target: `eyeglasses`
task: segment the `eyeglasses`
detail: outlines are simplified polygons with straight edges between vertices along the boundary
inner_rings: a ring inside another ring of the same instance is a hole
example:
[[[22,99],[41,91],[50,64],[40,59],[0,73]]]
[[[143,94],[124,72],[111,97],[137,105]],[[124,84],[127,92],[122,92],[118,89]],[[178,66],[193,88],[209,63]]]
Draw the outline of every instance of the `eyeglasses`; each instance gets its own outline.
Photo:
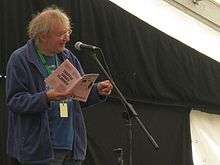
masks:
[[[69,37],[71,35],[72,31],[70,28],[69,30],[61,34],[57,34],[56,36],[61,39],[64,39],[67,35]]]

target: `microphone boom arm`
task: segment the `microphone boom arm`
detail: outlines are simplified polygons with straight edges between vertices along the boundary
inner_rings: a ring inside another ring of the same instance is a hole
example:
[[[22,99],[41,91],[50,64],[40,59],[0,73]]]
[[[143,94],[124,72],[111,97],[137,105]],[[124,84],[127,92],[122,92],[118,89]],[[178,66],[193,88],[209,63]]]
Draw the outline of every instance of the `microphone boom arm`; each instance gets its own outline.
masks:
[[[131,104],[127,101],[119,89],[116,85],[113,80],[109,75],[97,57],[95,52],[94,51],[91,55],[93,59],[97,62],[98,65],[105,75],[110,81],[117,92],[121,100],[129,109],[132,115],[132,117],[134,117],[139,124],[142,129],[146,134],[148,139],[149,139],[151,143],[157,151],[159,148],[159,146],[158,145],[147,129],[146,129],[144,125],[139,118],[138,115]]]

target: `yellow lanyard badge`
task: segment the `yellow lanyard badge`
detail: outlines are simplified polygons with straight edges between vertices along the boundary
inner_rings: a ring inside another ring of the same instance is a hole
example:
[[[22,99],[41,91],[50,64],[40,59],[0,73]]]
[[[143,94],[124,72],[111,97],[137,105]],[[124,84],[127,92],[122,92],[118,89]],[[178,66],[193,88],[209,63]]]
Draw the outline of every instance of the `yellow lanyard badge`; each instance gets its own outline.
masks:
[[[60,110],[60,117],[68,117],[68,107],[66,102],[63,102],[59,104]]]

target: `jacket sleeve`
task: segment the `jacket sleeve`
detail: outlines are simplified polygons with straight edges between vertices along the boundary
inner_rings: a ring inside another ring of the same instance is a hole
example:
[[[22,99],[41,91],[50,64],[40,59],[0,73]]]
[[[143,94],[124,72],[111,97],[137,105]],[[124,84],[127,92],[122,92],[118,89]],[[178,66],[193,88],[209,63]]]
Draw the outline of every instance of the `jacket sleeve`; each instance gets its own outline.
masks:
[[[27,61],[25,63],[25,61],[18,58],[12,57],[9,61],[7,65],[6,78],[6,102],[8,109],[16,113],[40,113],[44,111],[49,107],[46,94],[44,91],[41,91],[37,90],[33,79],[31,79],[32,74],[31,76],[30,68],[28,68]]]

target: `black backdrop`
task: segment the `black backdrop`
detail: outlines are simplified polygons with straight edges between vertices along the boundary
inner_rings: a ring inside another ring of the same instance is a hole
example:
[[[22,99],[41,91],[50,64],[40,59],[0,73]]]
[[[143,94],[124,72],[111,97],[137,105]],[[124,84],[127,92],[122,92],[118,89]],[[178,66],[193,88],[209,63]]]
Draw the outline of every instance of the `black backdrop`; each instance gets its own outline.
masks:
[[[218,109],[220,102],[220,86],[218,85],[220,81],[220,67],[219,63],[213,60],[167,35],[155,28],[142,21],[106,0],[33,0],[28,1],[22,0],[18,1],[6,0],[2,0],[0,5],[1,23],[0,74],[4,76],[7,61],[12,51],[24,44],[27,40],[26,31],[27,24],[33,14],[35,14],[42,9],[53,4],[64,9],[71,17],[73,24],[73,32],[70,44],[67,45],[79,58],[84,67],[87,72],[100,72],[100,79],[105,79],[104,75],[100,71],[94,61],[84,52],[77,52],[73,47],[74,43],[79,40],[102,48],[105,58],[115,82],[124,94],[134,105],[141,118],[152,134],[160,146],[160,150],[156,152],[134,120],[134,164],[141,165],[149,164],[150,165],[177,165],[188,165],[192,164],[189,118],[190,108],[195,107],[205,109],[209,111]],[[94,165],[105,164],[105,165],[116,164],[116,158],[111,150],[120,146],[125,150],[125,162],[127,165],[128,159],[128,142],[127,137],[128,131],[122,118],[121,113],[124,109],[118,100],[115,93],[107,102],[84,111],[87,123],[89,144],[87,158],[84,164]],[[7,113],[4,100],[5,94],[5,81],[4,77],[0,79],[0,92],[1,96],[0,111],[0,139],[0,158],[1,164],[17,164],[5,155],[5,145],[7,122]],[[104,62],[100,54],[99,56],[101,61]]]

